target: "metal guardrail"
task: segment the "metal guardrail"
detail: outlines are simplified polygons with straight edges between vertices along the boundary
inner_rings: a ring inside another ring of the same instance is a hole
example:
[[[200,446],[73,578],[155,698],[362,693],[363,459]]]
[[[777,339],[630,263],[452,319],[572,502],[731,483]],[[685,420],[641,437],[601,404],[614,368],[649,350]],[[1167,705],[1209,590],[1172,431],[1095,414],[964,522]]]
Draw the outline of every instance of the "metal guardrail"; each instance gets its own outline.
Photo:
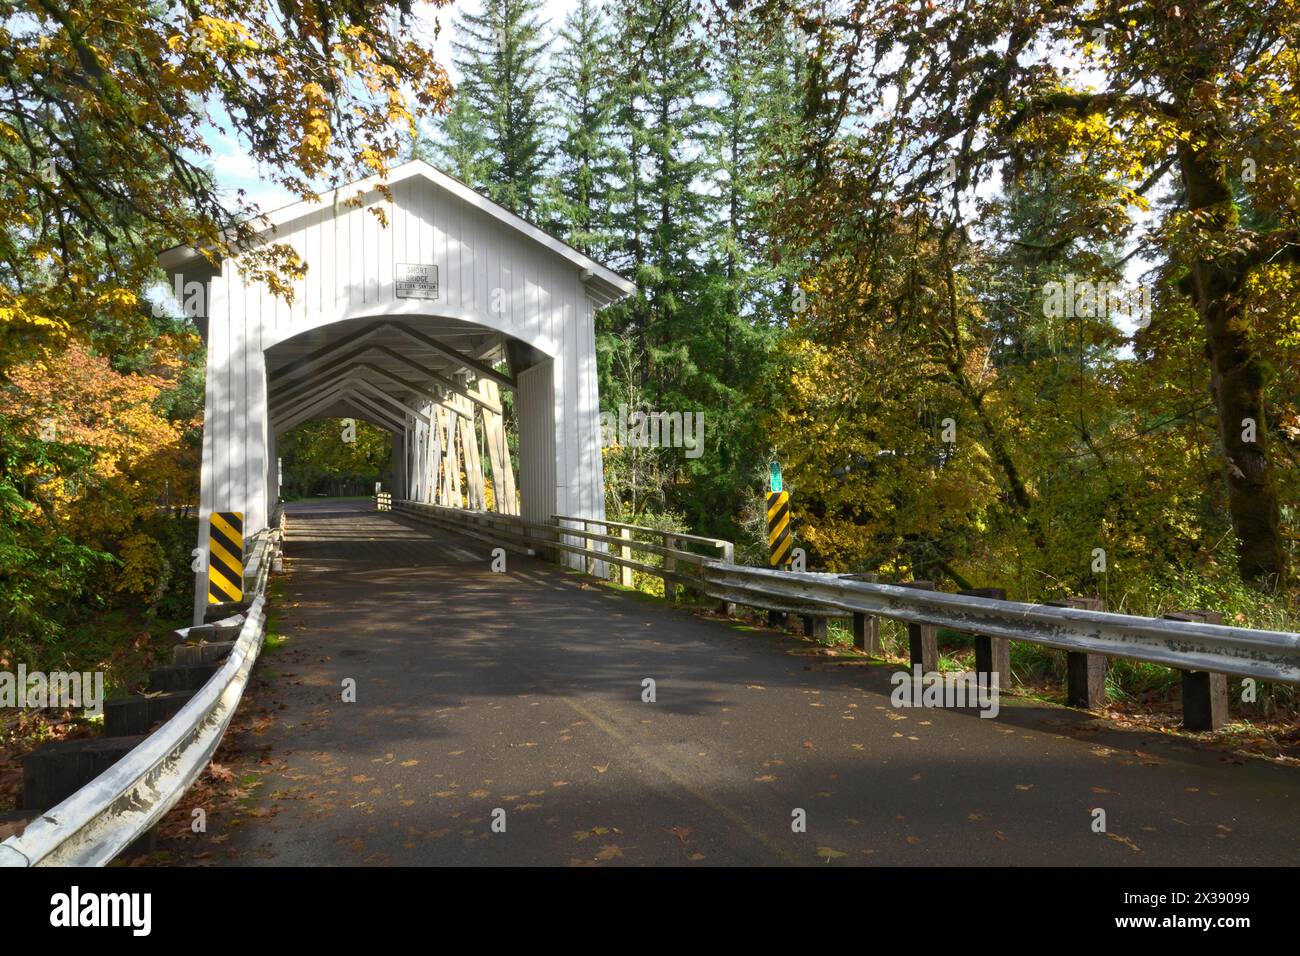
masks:
[[[279,553],[282,523],[278,510],[269,529],[261,532],[251,551],[249,575],[254,583],[254,595],[232,650],[216,673],[175,714],[122,759],[85,786],[29,824],[22,834],[0,843],[0,867],[63,866],[102,866],[151,829],[182,797],[210,761],[234,715],[263,642],[266,621],[265,586],[273,561]]]
[[[1071,651],[1152,662],[1184,670],[1205,671],[1300,684],[1300,634],[1162,619],[977,597],[850,580],[836,574],[787,572],[730,565],[715,565],[704,568],[705,592],[747,604],[753,596],[807,603],[849,614],[862,613],[906,622],[946,627],[961,632],[1043,645]]]
[[[1300,684],[1300,634],[1043,605],[917,589],[896,584],[869,583],[839,574],[783,571],[737,565],[730,561],[735,551],[729,542],[596,519],[554,516],[554,520],[581,523],[582,527],[568,527],[482,512],[398,501],[393,506],[400,511],[434,513],[439,524],[454,530],[467,529],[480,536],[551,552],[563,551],[650,574],[722,602],[803,615],[840,618],[860,614],[949,629],[985,637],[1037,644],[1077,653],[1144,661],[1174,668]],[[714,546],[721,554],[710,558],[669,544],[657,544],[591,531],[598,526],[631,530],[668,541],[675,539]],[[660,557],[662,566],[623,556],[624,548]],[[587,547],[572,541],[585,538]],[[619,549],[591,547],[593,543]]]

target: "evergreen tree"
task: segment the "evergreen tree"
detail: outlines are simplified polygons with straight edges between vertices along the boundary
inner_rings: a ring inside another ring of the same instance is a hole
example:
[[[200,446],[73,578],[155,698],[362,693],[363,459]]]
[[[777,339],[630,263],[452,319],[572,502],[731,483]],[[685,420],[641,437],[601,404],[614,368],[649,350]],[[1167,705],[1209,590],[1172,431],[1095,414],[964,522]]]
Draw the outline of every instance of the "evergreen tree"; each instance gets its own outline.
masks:
[[[625,255],[635,272],[640,295],[624,309],[625,328],[642,347],[648,371],[657,360],[672,375],[671,353],[685,337],[684,292],[700,278],[700,254],[708,231],[705,225],[716,214],[717,197],[705,188],[713,170],[705,147],[709,77],[704,67],[700,16],[686,0],[648,0],[620,8],[616,18],[615,107],[617,133],[623,152],[616,195],[614,223],[625,239]]]
[[[549,74],[560,112],[555,127],[560,133],[555,149],[559,165],[553,180],[548,217],[573,246],[583,252],[601,259],[612,237],[609,219],[609,192],[614,152],[610,144],[612,107],[605,55],[609,38],[605,19],[592,0],[580,0],[559,34],[561,42]]]
[[[470,184],[485,190],[492,199],[516,213],[532,219],[537,213],[546,158],[545,139],[547,112],[543,97],[543,76],[540,62],[548,44],[542,35],[546,23],[538,18],[542,0],[484,0],[481,12],[464,14],[457,25],[454,62],[462,75],[458,106],[442,131],[448,142],[446,154],[462,164],[461,173],[471,175]]]
[[[470,185],[479,188],[486,186],[491,168],[491,159],[483,120],[465,96],[457,96],[451,110],[444,121],[439,139],[432,145],[417,139],[412,150],[412,158],[426,159]]]

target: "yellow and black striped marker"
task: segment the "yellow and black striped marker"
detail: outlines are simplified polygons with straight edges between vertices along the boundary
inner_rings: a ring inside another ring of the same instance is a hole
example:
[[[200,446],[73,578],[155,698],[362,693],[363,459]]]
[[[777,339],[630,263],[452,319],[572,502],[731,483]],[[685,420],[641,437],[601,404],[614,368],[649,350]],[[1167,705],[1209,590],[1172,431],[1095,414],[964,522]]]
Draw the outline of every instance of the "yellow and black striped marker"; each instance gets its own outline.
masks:
[[[789,562],[793,544],[789,523],[789,494],[783,491],[769,493],[767,497],[767,526],[770,556],[769,560],[772,567],[781,567]]]
[[[218,513],[214,511],[210,516],[208,574],[209,578],[208,603],[238,602],[242,600],[243,572],[243,514],[239,512]]]

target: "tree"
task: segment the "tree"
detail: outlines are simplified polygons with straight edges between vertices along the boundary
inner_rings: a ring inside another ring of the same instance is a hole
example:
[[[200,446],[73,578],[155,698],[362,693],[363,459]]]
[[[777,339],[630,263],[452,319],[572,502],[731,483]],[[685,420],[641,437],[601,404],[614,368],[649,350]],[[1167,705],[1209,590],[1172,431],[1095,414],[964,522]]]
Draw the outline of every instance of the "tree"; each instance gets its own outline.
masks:
[[[259,210],[241,195],[228,204],[206,164],[211,127],[232,132],[271,179],[306,199],[325,184],[385,172],[418,118],[439,112],[451,93],[448,79],[425,45],[429,26],[405,2],[360,4],[333,0],[294,6],[266,0],[172,4],[68,0],[0,2],[0,302],[0,603],[8,660],[16,642],[37,639],[66,662],[73,649],[68,626],[121,590],[131,608],[189,613],[190,550],[197,530],[178,515],[196,500],[202,382],[202,349],[190,323],[159,320],[142,297],[158,276],[157,252],[183,242],[215,259],[238,258],[244,273],[265,280],[273,293],[287,298],[302,267],[290,247],[257,240]]]
[[[475,158],[469,170],[483,178],[470,184],[485,189],[490,198],[518,215],[533,219],[537,212],[546,158],[544,132],[547,122],[547,106],[543,98],[543,78],[540,61],[547,44],[543,37],[545,22],[539,19],[541,0],[484,0],[481,12],[465,12],[457,24],[457,35],[466,39],[454,41],[455,62],[463,77],[458,95],[466,103],[464,114],[442,132],[449,149]]]
[[[871,167],[854,170],[887,205],[940,204],[955,229],[978,182],[1026,159],[1088,157],[1087,209],[1050,241],[1128,237],[1138,228],[1133,213],[1147,210],[1147,194],[1173,177],[1173,204],[1143,239],[1152,254],[1161,257],[1200,318],[1218,424],[1219,450],[1243,578],[1267,589],[1287,579],[1266,392],[1270,373],[1262,359],[1260,341],[1277,335],[1276,320],[1251,308],[1252,280],[1266,267],[1300,262],[1300,195],[1293,172],[1300,159],[1296,138],[1273,135],[1297,122],[1296,10],[1290,2],[1175,5],[1164,0],[1112,0],[1081,6],[1001,0],[956,8],[946,4],[904,5],[864,0],[849,3],[772,1],[755,4],[762,15],[798,25],[812,49],[805,115],[809,130],[803,162],[815,177],[823,175],[836,155],[835,139],[856,126],[888,146]]]
[[[197,499],[198,450],[181,439],[196,421],[170,418],[161,400],[170,385],[186,369],[186,355],[196,347],[196,336],[164,335],[154,344],[148,369],[123,373],[79,343],[48,358],[11,367],[0,391],[0,550],[11,549],[0,576],[0,603],[6,610],[6,632],[16,639],[55,637],[59,619],[75,614],[91,586],[91,574],[112,562],[111,586],[94,588],[101,594],[118,590],[156,604],[171,582],[188,574],[188,564],[178,568],[165,534],[154,521],[160,510]]]
[[[6,92],[0,103],[0,369],[107,324],[138,340],[148,311],[139,307],[139,294],[157,272],[156,251],[183,241],[218,256],[243,254],[247,273],[266,279],[277,294],[289,294],[287,279],[301,272],[292,251],[276,242],[251,248],[257,209],[241,201],[228,210],[213,179],[199,164],[211,150],[203,137],[210,121],[229,126],[273,179],[302,197],[314,196],[319,179],[382,171],[399,152],[402,126],[441,108],[450,91],[445,74],[421,42],[421,31],[405,2],[361,4],[332,0],[288,8],[273,2],[157,4],[39,0],[29,3],[0,2],[0,68]]]
[[[353,419],[350,427],[345,429],[343,419],[321,419],[309,421],[291,430],[282,437],[279,447],[284,473],[285,490],[288,495],[305,496],[320,494],[368,494],[376,481],[391,484],[391,436],[389,432],[367,422]]]
[[[611,238],[609,217],[610,181],[615,153],[610,143],[612,104],[606,57],[610,38],[604,18],[592,0],[579,0],[559,35],[560,45],[550,68],[550,86],[556,93],[558,138],[554,148],[558,162],[548,216],[553,217],[570,243],[582,253],[601,258]]]

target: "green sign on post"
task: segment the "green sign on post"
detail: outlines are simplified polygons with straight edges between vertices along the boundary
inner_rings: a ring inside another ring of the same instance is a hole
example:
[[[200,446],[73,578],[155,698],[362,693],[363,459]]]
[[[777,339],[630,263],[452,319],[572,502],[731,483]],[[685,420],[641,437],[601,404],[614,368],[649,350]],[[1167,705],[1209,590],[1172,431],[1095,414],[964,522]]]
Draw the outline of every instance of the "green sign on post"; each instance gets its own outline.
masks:
[[[779,462],[775,461],[770,461],[770,492],[774,493],[778,493],[783,490],[783,486],[781,468]]]

